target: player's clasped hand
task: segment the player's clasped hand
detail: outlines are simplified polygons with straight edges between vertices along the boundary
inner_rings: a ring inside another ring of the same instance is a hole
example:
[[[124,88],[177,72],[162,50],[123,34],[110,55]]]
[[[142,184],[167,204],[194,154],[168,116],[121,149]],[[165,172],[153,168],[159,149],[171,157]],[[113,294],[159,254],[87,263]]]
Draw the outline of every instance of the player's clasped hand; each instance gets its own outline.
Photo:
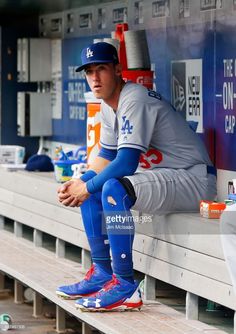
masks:
[[[90,195],[87,190],[86,185],[82,180],[78,179],[74,179],[67,182],[62,185],[58,190],[58,198],[60,203],[66,206],[75,207],[77,207],[81,205],[89,196]]]

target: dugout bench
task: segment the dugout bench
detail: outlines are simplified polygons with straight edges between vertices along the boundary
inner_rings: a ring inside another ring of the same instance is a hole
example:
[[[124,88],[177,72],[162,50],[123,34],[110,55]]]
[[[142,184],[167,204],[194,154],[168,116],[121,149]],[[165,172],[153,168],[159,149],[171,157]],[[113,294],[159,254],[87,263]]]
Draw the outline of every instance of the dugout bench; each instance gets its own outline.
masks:
[[[134,268],[145,275],[144,294],[146,301],[142,311],[106,313],[89,313],[76,310],[73,301],[66,301],[59,298],[55,295],[55,290],[58,285],[65,284],[70,284],[83,277],[85,271],[90,265],[90,257],[89,248],[78,208],[65,208],[58,203],[56,192],[59,185],[55,181],[53,173],[39,173],[22,171],[10,172],[0,167],[0,214],[2,218],[0,222],[0,272],[0,289],[4,287],[4,274],[9,275],[15,279],[15,302],[23,302],[23,285],[31,287],[34,291],[33,315],[37,316],[42,310],[42,295],[57,305],[57,318],[56,327],[58,332],[63,331],[65,327],[65,312],[72,314],[83,324],[83,334],[91,333],[93,328],[108,334],[118,334],[139,333],[169,333],[210,333],[219,334],[224,332],[202,323],[198,321],[198,302],[199,296],[235,310],[236,306],[236,300],[225,264],[221,247],[219,232],[219,220],[202,219],[199,214],[173,214],[160,217],[152,216],[152,223],[136,222],[136,234],[134,244]],[[156,293],[156,279],[169,283],[186,291],[186,318],[180,313],[155,301]],[[65,242],[81,247],[81,264],[65,258]],[[43,248],[43,232],[56,237],[55,254]],[[33,230],[33,243],[21,237],[24,225],[30,226]],[[14,221],[14,233],[7,232],[4,228],[5,217]]]

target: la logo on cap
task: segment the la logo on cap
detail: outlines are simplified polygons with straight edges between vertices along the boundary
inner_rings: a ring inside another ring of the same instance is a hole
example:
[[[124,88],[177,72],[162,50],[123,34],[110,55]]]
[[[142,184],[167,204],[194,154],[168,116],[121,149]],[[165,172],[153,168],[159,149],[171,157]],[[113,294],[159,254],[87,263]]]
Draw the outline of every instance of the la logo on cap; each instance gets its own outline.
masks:
[[[93,56],[93,51],[90,50],[90,48],[87,48],[87,50],[86,57],[89,58]]]

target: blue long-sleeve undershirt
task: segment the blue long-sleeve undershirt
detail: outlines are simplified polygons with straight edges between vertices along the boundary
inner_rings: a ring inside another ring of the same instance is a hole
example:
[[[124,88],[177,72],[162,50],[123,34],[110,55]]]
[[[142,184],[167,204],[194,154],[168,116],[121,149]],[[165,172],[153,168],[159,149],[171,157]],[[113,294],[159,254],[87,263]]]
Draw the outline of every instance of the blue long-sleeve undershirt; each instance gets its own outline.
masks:
[[[90,179],[87,183],[87,189],[89,193],[95,193],[101,190],[104,183],[108,180],[112,178],[118,178],[130,175],[133,175],[136,170],[137,169],[141,152],[140,150],[132,148],[123,148],[119,149],[115,158],[102,172]],[[102,153],[100,156],[105,157]],[[109,152],[107,152],[107,153],[109,157]],[[112,151],[107,149],[106,149],[108,151]],[[114,154],[114,152],[111,153]],[[111,159],[106,159],[109,160]]]
[[[98,156],[110,161],[112,161],[116,158],[117,154],[117,150],[104,148],[105,147],[101,147],[100,152],[99,150]]]

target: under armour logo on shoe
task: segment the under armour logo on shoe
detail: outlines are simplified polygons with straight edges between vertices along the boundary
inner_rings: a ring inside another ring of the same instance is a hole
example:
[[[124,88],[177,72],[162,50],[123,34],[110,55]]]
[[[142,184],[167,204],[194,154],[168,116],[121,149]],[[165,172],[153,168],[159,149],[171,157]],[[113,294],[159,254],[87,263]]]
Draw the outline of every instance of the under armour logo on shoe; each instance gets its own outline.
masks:
[[[88,299],[84,299],[83,305],[86,307],[88,307],[88,304],[89,300]]]
[[[93,51],[90,50],[90,48],[87,48],[87,50],[86,57],[89,58],[93,56]]]
[[[100,304],[101,300],[101,299],[97,299],[93,302],[95,303],[95,307],[98,308],[102,306]]]
[[[89,305],[89,303],[93,303],[95,304],[95,308],[99,308],[102,306],[100,305],[101,299],[98,299],[94,300],[94,301],[87,298],[85,298],[83,302],[83,305],[86,307],[90,306]]]

